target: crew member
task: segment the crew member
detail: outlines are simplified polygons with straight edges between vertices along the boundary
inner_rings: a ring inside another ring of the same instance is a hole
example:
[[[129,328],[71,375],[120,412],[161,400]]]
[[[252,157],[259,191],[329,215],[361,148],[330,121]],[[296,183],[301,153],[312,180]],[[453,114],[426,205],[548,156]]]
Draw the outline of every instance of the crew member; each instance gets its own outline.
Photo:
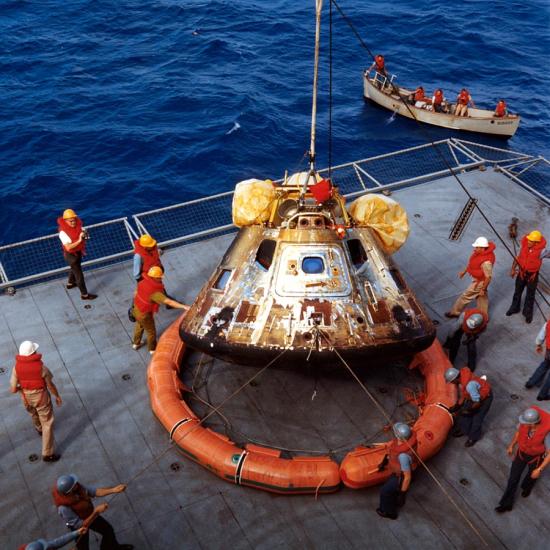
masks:
[[[455,111],[455,116],[468,116],[468,104],[475,108],[475,105],[473,100],[467,89],[463,88],[457,97],[457,101]]]
[[[63,519],[70,530],[74,531],[84,527],[92,530],[102,535],[101,548],[111,550],[133,550],[133,544],[119,544],[111,524],[99,515],[107,509],[108,505],[103,503],[94,508],[92,498],[105,496],[125,491],[127,485],[121,484],[113,487],[97,488],[86,486],[80,483],[74,474],[60,476],[52,489],[52,495],[59,514]],[[78,550],[89,550],[89,534],[87,532],[78,538],[76,546]]]
[[[535,386],[540,387],[537,400],[542,401],[550,399],[550,376],[547,376],[550,366],[550,320],[544,323],[536,338],[536,353],[542,354],[544,350],[544,358],[543,360],[524,386],[529,389]]]
[[[44,539],[38,539],[27,544],[21,545],[17,550],[53,550],[61,548],[70,542],[74,541],[85,534],[87,530],[85,527],[82,527],[75,531],[67,533],[55,539],[48,541]]]
[[[83,227],[82,221],[77,216],[73,209],[66,209],[61,217],[57,219],[59,234],[63,249],[64,258],[66,262],[70,267],[70,270],[66,288],[71,289],[78,285],[82,300],[93,300],[98,296],[88,292],[81,267],[82,259],[85,253],[87,234]]]
[[[538,407],[534,406],[522,412],[519,418],[519,425],[510,444],[506,450],[513,460],[506,489],[498,505],[495,509],[499,514],[512,510],[516,491],[523,472],[527,466],[528,471],[521,484],[522,497],[528,497],[542,472],[550,462],[550,414]],[[514,449],[517,443],[517,450],[514,456]]]
[[[32,418],[33,424],[37,432],[42,438],[42,460],[46,462],[54,462],[60,459],[60,455],[54,452],[54,435],[53,431],[54,415],[50,392],[54,395],[57,406],[62,406],[62,400],[53,381],[53,376],[49,369],[42,363],[42,355],[36,352],[39,345],[30,341],[23,341],[19,347],[19,353],[15,358],[15,365],[11,375],[10,384],[10,392],[15,393],[20,391],[23,403]]]
[[[418,86],[414,93],[409,96],[410,102],[410,103],[414,105],[420,102],[421,103],[430,103],[430,99],[425,96],[425,91],[423,87],[424,86]],[[422,105],[416,105],[420,107]]]
[[[521,300],[524,289],[527,287],[526,295],[523,308],[523,314],[527,323],[532,323],[534,304],[540,269],[542,264],[542,255],[545,249],[547,243],[540,231],[534,230],[522,238],[520,249],[518,256],[514,258],[510,273],[510,277],[515,277],[515,290],[511,306],[506,313],[507,317],[519,312],[521,307]]]
[[[162,280],[164,273],[161,267],[153,265],[138,284],[134,299],[133,314],[136,320],[133,341],[133,349],[138,350],[141,346],[141,340],[144,330],[147,335],[147,343],[150,354],[153,354],[156,347],[156,329],[154,319],[154,315],[158,310],[161,303],[179,309],[188,310],[189,306],[183,304],[167,296]]]
[[[439,89],[436,89],[432,98],[432,103],[433,109],[435,112],[442,113],[444,112],[444,106],[445,98],[443,92],[441,88],[437,88]]]
[[[388,449],[388,453],[379,467],[379,471],[385,470],[386,466],[391,470],[391,475],[381,488],[380,493],[380,500],[379,507],[376,511],[381,517],[391,519],[397,519],[398,515],[398,508],[404,505],[405,500],[405,496],[410,486],[412,475],[412,470],[416,465],[416,436],[408,425],[404,423],[396,423],[393,427],[393,431],[396,439],[392,440]]]
[[[156,266],[163,267],[161,262],[156,240],[149,235],[145,234],[135,241],[134,244],[133,276],[138,282],[142,279],[143,275],[147,273],[151,267]]]
[[[374,61],[370,67],[369,72],[373,70],[373,69],[379,74],[385,77],[387,77],[388,76],[386,71],[385,64],[385,60],[383,55],[379,54],[375,56]]]
[[[462,340],[462,336],[465,335],[465,344],[467,348],[467,354],[468,358],[467,365],[470,370],[474,373],[477,363],[477,353],[476,342],[480,334],[485,331],[488,323],[488,317],[486,313],[476,308],[471,308],[463,311],[460,315],[455,325],[449,333],[443,346],[449,350],[449,361],[454,364]]]
[[[502,99],[498,101],[498,102],[495,109],[494,116],[495,117],[499,118],[507,116],[508,113],[507,110],[506,102]]]
[[[495,256],[494,251],[496,246],[493,242],[489,242],[485,237],[478,237],[472,245],[474,250],[465,269],[457,275],[462,279],[467,272],[472,278],[472,282],[468,287],[458,298],[452,307],[451,310],[445,313],[445,317],[451,318],[458,317],[466,305],[477,298],[477,308],[482,311],[488,314],[488,303],[487,288],[491,282],[493,268],[495,261]]]
[[[476,377],[467,366],[459,370],[452,367],[445,372],[445,379],[447,383],[451,383],[459,385],[459,396],[457,404],[449,410],[452,413],[456,413],[457,417],[456,428],[453,433],[453,437],[467,436],[466,447],[471,447],[481,438],[482,432],[482,424],[490,408],[493,398],[491,386],[485,377]]]

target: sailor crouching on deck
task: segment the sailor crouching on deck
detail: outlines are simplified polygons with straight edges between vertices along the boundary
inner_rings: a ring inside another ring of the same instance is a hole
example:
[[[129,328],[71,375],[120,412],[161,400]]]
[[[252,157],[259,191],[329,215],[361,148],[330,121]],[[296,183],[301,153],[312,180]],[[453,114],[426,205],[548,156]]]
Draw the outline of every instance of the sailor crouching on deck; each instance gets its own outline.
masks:
[[[42,438],[42,460],[46,462],[54,462],[60,459],[60,455],[54,452],[54,436],[53,429],[54,417],[50,391],[55,397],[57,406],[62,406],[62,400],[55,385],[52,380],[53,376],[49,369],[43,364],[41,354],[36,353],[39,345],[30,341],[23,341],[19,347],[19,353],[15,358],[16,363],[11,375],[10,384],[10,392],[15,393],[20,391],[23,403],[32,418],[33,424],[37,432]]]
[[[103,503],[93,508],[92,498],[105,496],[125,491],[127,485],[121,484],[113,487],[99,488],[87,487],[79,483],[78,478],[72,474],[59,476],[52,490],[52,496],[59,514],[65,521],[68,528],[73,531],[84,527],[102,535],[101,549],[110,550],[133,550],[133,544],[119,544],[111,524],[100,515],[108,508],[107,503]],[[89,550],[89,534],[86,532],[77,539],[76,548],[80,550]]]
[[[449,361],[454,364],[464,334],[465,336],[465,343],[468,357],[467,366],[474,373],[477,363],[477,349],[476,342],[480,334],[485,331],[488,323],[488,317],[486,313],[476,308],[471,308],[462,312],[457,320],[455,325],[449,333],[443,346],[449,350]]]
[[[550,414],[538,407],[533,406],[522,413],[519,418],[519,426],[507,450],[508,454],[514,457],[512,464],[506,489],[495,511],[501,513],[512,510],[516,491],[525,467],[529,469],[521,484],[523,498],[528,497],[542,472],[550,462]],[[517,443],[517,450],[514,456],[514,449]]]
[[[387,466],[391,470],[391,475],[381,488],[380,493],[380,504],[376,511],[380,517],[391,519],[397,519],[398,515],[398,508],[404,505],[405,501],[405,495],[409,488],[412,476],[412,470],[416,463],[416,436],[408,425],[404,423],[396,423],[393,427],[393,431],[396,438],[391,442],[388,453],[379,467],[380,472]]]
[[[464,270],[458,274],[459,278],[463,278],[467,272],[472,278],[472,282],[468,287],[458,298],[452,307],[451,310],[445,313],[445,317],[451,318],[458,317],[467,304],[476,298],[478,310],[479,309],[488,314],[488,301],[487,288],[491,281],[495,257],[494,251],[496,246],[493,242],[489,242],[486,237],[478,237],[472,245],[474,250],[469,259],[468,264]]]
[[[514,259],[509,276],[515,277],[515,289],[511,305],[505,315],[510,316],[520,311],[523,291],[527,287],[526,295],[523,309],[523,313],[525,320],[528,324],[532,322],[535,299],[540,269],[542,265],[543,253],[546,247],[546,240],[539,231],[535,230],[522,238],[519,254]]]
[[[458,403],[453,407],[449,409],[449,412],[458,414],[457,425],[453,433],[453,437],[461,437],[465,434],[468,438],[464,446],[469,447],[474,446],[477,441],[481,439],[483,422],[490,408],[493,398],[491,386],[485,378],[475,376],[467,366],[459,370],[452,367],[445,372],[445,379],[447,383],[451,383],[458,384],[460,388],[460,394]]]
[[[85,534],[87,530],[85,527],[83,527],[73,532],[67,533],[52,540],[47,541],[44,539],[38,539],[26,544],[21,545],[17,550],[55,550],[61,548],[71,542],[76,540]]]
[[[189,310],[189,306],[167,297],[165,289],[162,280],[164,273],[161,267],[153,265],[138,284],[134,297],[134,303],[132,311],[136,321],[133,339],[133,349],[138,350],[141,346],[141,340],[144,330],[147,335],[147,343],[150,354],[153,354],[157,343],[154,315],[159,309],[159,304],[165,304],[177,309]]]

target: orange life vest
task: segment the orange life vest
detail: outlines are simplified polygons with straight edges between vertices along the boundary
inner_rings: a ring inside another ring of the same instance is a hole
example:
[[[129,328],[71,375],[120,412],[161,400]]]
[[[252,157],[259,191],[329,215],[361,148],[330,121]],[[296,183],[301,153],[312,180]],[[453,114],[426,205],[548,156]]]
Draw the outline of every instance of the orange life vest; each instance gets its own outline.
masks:
[[[467,105],[469,101],[470,97],[469,93],[467,90],[463,90],[459,93],[458,98],[458,103],[463,105]]]
[[[545,339],[546,349],[549,350],[550,350],[550,318],[546,323],[546,332]]]
[[[550,431],[550,414],[536,406],[531,407],[539,412],[541,419],[540,423],[534,426],[534,429],[529,438],[529,433],[533,426],[525,424],[520,424],[518,431],[518,451],[521,453],[532,456],[542,455],[546,450],[544,442],[545,437]]]
[[[471,308],[464,311],[464,318],[461,327],[463,331],[468,334],[479,334],[484,331],[488,323],[488,315],[483,311],[479,309],[475,308]],[[483,316],[483,320],[482,324],[478,327],[474,329],[469,328],[466,322],[470,316],[475,314],[480,314]]]
[[[138,283],[136,292],[134,298],[134,305],[143,313],[156,313],[159,309],[159,305],[152,300],[151,297],[154,293],[159,292],[166,293],[162,282],[154,279],[146,275],[143,275],[143,279]]]
[[[79,238],[82,231],[82,222],[80,218],[76,218],[77,222],[74,228],[69,225],[61,216],[57,220],[59,232],[63,231],[68,235],[72,243],[76,242]],[[83,256],[85,253],[85,248],[86,244],[84,239],[77,247],[70,250],[69,251],[63,243],[62,246],[63,250],[71,254],[75,254],[77,252],[81,252]]]
[[[376,67],[375,67],[378,72],[384,72],[385,68],[385,62],[383,56],[379,55],[378,54],[375,58]]]
[[[442,103],[443,99],[443,92],[439,89],[434,92],[433,104],[434,103],[435,105],[439,105]]]
[[[534,273],[538,272],[542,264],[542,260],[540,256],[546,247],[546,240],[542,237],[541,241],[536,243],[531,247],[528,246],[528,240],[526,235],[522,238],[520,251],[516,259],[520,269],[520,273],[524,278],[525,272]]]
[[[462,401],[466,398],[471,400],[471,397],[469,393],[466,388],[467,384],[472,381],[477,382],[480,386],[479,390],[480,398],[482,401],[490,395],[491,391],[491,386],[488,381],[482,378],[475,376],[472,372],[468,367],[463,367],[460,371],[460,385],[461,389]]]
[[[65,506],[72,509],[81,519],[85,519],[93,513],[94,508],[91,497],[87,493],[85,489],[81,486],[78,482],[72,492],[68,495],[60,494],[55,485],[52,489],[52,494],[54,502],[57,507],[61,506]]]
[[[42,355],[34,352],[31,356],[26,356],[16,355],[15,359],[16,359],[15,369],[19,384],[24,389],[31,390],[44,389],[46,386],[45,380],[42,376],[42,370],[43,364],[41,359]]]
[[[389,457],[388,465],[389,469],[393,474],[400,475],[402,472],[399,460],[399,456],[402,452],[410,455],[412,460],[411,470],[416,466],[417,460],[415,455],[417,448],[417,441],[416,434],[413,432],[412,436],[406,441],[402,441],[395,439],[391,441],[388,451],[388,459]]]
[[[499,101],[496,106],[495,113],[497,117],[502,117],[506,115],[506,103],[503,101]]]
[[[415,90],[414,99],[416,101],[421,101],[425,100],[425,94],[423,89],[421,88],[417,88],[416,92]]]
[[[135,246],[134,251],[135,254],[139,254],[142,259],[142,275],[147,273],[151,267],[156,266],[161,266],[160,255],[157,246],[155,246],[152,248],[146,248],[141,245],[137,239],[134,243]]]
[[[496,246],[493,242],[489,242],[489,246],[481,251],[474,250],[474,251],[470,257],[466,270],[476,281],[480,282],[485,280],[485,276],[481,267],[484,262],[489,261],[493,266],[495,262],[495,256],[494,251]]]

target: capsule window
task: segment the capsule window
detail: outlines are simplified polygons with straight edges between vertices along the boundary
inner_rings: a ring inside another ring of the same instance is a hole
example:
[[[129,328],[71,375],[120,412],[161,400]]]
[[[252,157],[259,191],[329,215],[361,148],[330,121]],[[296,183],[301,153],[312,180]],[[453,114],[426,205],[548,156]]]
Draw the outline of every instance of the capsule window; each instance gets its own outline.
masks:
[[[214,285],[214,288],[220,290],[224,290],[231,276],[232,270],[230,270],[224,269],[218,277]]]
[[[255,260],[256,265],[266,271],[268,271],[271,266],[276,246],[276,241],[269,239],[263,240],[258,248]]]
[[[322,257],[314,256],[309,256],[303,258],[302,263],[302,271],[307,274],[320,274],[325,272],[325,265]]]
[[[346,242],[351,258],[352,262],[355,267],[360,267],[366,262],[368,258],[365,250],[360,240],[358,239],[350,239],[346,241]]]

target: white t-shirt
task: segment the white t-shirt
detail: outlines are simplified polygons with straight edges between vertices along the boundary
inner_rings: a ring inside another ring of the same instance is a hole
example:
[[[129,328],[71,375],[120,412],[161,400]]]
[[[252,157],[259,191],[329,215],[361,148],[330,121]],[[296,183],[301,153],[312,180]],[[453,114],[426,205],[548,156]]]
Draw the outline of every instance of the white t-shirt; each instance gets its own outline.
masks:
[[[63,245],[67,245],[72,243],[72,241],[70,237],[68,236],[66,232],[62,231],[59,232],[59,237]]]

